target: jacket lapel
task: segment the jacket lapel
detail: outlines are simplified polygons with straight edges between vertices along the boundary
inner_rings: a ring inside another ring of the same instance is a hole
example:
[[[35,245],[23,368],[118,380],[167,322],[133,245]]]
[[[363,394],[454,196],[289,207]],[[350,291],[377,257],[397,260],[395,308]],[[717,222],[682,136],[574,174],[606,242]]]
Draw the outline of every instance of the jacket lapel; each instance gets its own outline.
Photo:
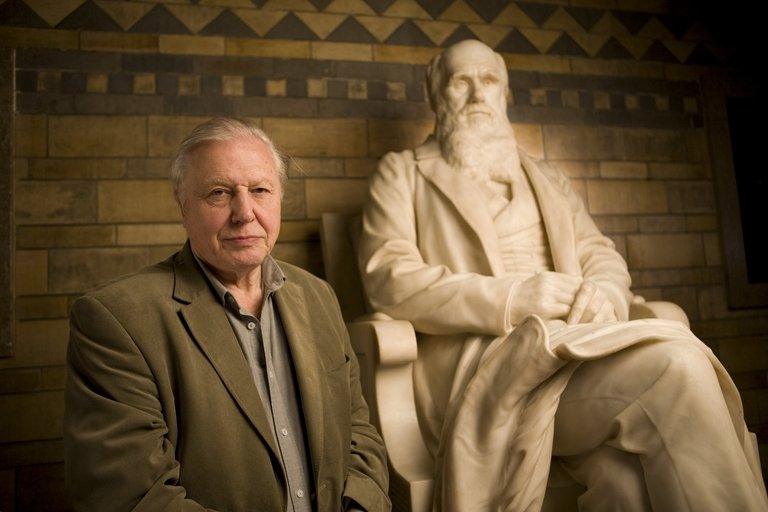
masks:
[[[221,305],[217,302],[195,262],[188,243],[174,260],[175,281],[173,298],[182,303],[180,313],[191,335],[210,362],[239,407],[276,457],[278,452],[266,414],[266,409],[260,398],[247,362],[234,332]]]
[[[279,313],[288,342],[296,374],[309,444],[314,475],[317,481],[322,461],[324,443],[325,417],[324,405],[327,401],[325,394],[325,373],[315,341],[323,338],[322,325],[311,325],[304,289],[294,282],[286,281],[282,288],[276,291],[274,295]]]
[[[471,181],[452,169],[444,159],[440,153],[438,144],[431,138],[423,145],[416,149],[417,166],[422,175],[431,182],[449,199],[463,219],[471,228],[479,240],[482,248],[494,275],[500,276],[505,273],[495,228],[491,218],[484,206],[486,200],[477,188]]]
[[[564,193],[556,188],[549,178],[545,176],[538,163],[524,153],[520,152],[522,166],[529,178],[539,205],[549,244],[555,271],[576,275],[580,275],[579,269],[573,267],[576,260],[574,234],[572,222],[564,222],[563,219],[572,219],[572,215],[568,208],[567,198],[562,197]]]

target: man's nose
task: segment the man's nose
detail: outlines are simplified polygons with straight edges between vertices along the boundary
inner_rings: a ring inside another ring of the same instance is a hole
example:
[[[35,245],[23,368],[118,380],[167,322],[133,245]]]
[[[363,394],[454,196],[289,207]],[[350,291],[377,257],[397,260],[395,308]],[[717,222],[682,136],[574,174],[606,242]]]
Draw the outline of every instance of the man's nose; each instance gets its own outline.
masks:
[[[245,223],[253,221],[255,218],[255,214],[253,208],[253,202],[248,194],[239,193],[234,195],[231,202],[232,216],[232,222],[237,223]]]

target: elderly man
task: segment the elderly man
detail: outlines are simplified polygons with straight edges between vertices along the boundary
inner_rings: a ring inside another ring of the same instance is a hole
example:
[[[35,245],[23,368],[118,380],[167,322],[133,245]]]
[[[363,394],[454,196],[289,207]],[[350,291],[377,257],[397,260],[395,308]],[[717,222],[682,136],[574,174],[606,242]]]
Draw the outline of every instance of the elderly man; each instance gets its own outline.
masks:
[[[274,260],[270,255],[279,234],[284,162],[266,135],[246,120],[215,119],[198,126],[183,143],[171,167],[174,190],[189,240],[182,250],[165,261],[92,291],[76,301],[72,309],[64,428],[67,482],[75,510],[112,511],[198,510],[295,512],[352,510],[389,511],[387,466],[382,441],[368,421],[368,409],[361,396],[357,365],[334,294],[328,284],[291,265]]]
[[[580,510],[623,511],[765,511],[766,499],[755,447],[745,426],[737,390],[711,352],[680,322],[661,320],[626,321],[632,297],[627,267],[609,239],[601,235],[565,176],[519,151],[506,112],[509,91],[503,58],[478,41],[465,41],[452,46],[430,64],[427,77],[431,104],[437,115],[436,134],[416,150],[386,154],[372,180],[364,215],[359,260],[364,286],[373,309],[412,322],[418,334],[419,357],[413,373],[420,424],[437,465],[435,509],[457,511],[533,511],[541,507],[552,455],[588,491],[579,498]]]

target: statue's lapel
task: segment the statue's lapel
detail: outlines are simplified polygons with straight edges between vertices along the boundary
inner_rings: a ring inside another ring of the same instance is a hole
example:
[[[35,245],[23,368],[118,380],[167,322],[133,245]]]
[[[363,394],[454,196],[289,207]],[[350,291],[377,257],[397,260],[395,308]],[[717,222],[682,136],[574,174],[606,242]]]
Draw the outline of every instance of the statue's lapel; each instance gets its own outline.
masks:
[[[563,197],[563,192],[556,188],[554,184],[545,176],[538,163],[525,153],[520,152],[521,162],[524,170],[528,176],[537,199],[547,234],[554,265],[556,271],[571,274],[579,274],[579,269],[573,267],[576,262],[574,232],[572,222],[566,221],[571,219],[572,214],[567,207],[567,202]]]
[[[473,182],[454,170],[447,164],[440,154],[438,144],[431,140],[416,150],[417,164],[422,175],[436,186],[452,203],[462,218],[470,227],[477,237],[489,263],[494,275],[503,275],[505,271],[498,243],[498,237],[489,213],[484,205],[486,201],[481,192]]]

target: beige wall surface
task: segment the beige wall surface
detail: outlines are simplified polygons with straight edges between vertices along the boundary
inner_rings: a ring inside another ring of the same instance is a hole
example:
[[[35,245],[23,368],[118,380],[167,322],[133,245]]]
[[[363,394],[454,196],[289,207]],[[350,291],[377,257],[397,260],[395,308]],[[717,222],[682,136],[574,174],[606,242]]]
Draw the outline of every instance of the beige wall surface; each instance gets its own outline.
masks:
[[[317,220],[324,211],[358,211],[365,200],[366,179],[384,152],[415,146],[430,133],[433,120],[423,93],[424,65],[443,47],[467,37],[478,38],[502,53],[509,67],[512,100],[509,112],[523,148],[536,157],[549,159],[569,176],[601,228],[628,260],[637,294],[679,303],[691,318],[693,330],[719,355],[741,389],[748,424],[759,435],[764,467],[768,462],[768,311],[728,309],[713,167],[710,161],[700,77],[715,70],[728,73],[727,53],[696,18],[671,12],[664,0],[569,0],[518,2],[398,0],[260,0],[69,1],[0,0],[0,45],[15,48],[14,178],[15,254],[15,356],[0,360],[0,510],[65,510],[61,429],[69,305],[80,293],[104,281],[167,257],[186,240],[165,175],[176,145],[193,126],[214,115],[253,117],[292,157],[277,255],[322,276]]]

